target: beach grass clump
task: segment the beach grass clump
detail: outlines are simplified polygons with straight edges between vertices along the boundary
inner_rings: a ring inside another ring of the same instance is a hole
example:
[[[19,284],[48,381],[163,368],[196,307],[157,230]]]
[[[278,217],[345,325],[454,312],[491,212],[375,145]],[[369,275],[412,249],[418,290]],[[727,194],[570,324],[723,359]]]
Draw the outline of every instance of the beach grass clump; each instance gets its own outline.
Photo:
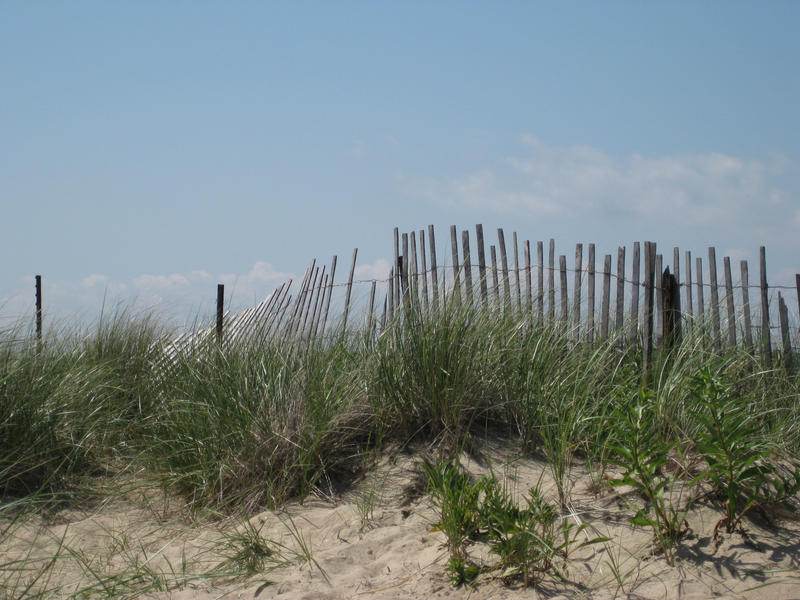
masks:
[[[215,343],[180,354],[168,377],[160,383],[158,403],[145,422],[147,452],[144,459],[151,470],[163,474],[165,485],[187,497],[193,506],[212,506],[216,508],[279,506],[288,498],[306,495],[316,484],[324,487],[348,459],[357,457],[361,443],[368,440],[373,421],[354,373],[358,366],[353,353],[343,344],[313,345],[301,353],[288,345],[268,344],[220,348]]]
[[[505,322],[500,318],[493,318],[491,313],[448,300],[440,310],[427,313],[414,310],[406,310],[389,329],[383,332],[369,358],[368,382],[376,412],[393,432],[410,439],[416,436],[446,438],[452,442],[460,441],[473,425],[485,422],[500,413],[497,389],[502,338]]]

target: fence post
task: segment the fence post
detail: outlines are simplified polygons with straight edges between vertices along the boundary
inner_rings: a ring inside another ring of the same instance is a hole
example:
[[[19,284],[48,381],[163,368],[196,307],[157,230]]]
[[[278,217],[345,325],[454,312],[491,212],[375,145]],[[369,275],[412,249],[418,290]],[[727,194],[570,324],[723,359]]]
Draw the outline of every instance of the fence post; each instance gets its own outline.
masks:
[[[680,343],[681,331],[680,287],[677,279],[669,270],[668,266],[664,272],[662,277],[663,299],[663,348],[668,352]]]
[[[766,269],[765,246],[760,246],[760,278],[762,313],[761,317],[762,325],[761,337],[762,345],[762,349],[765,365],[767,367],[771,367],[772,363],[771,338],[769,319],[768,286],[767,281]]]
[[[484,243],[483,227],[482,224],[476,224],[476,241],[478,254],[481,295],[484,306],[484,308],[488,308],[488,296],[487,273]]]
[[[224,284],[217,284],[216,314],[216,334],[218,343],[222,345],[223,337],[223,329],[224,307]]]
[[[780,292],[778,292],[779,312],[779,316],[782,340],[783,344],[784,365],[786,370],[791,372],[793,367],[793,361],[789,330],[788,315],[788,309]]]
[[[431,267],[431,281],[433,289],[432,292],[432,302],[434,311],[438,310],[438,295],[439,291],[438,276],[438,269],[436,253],[436,247],[434,225],[431,223],[428,227],[428,237],[430,257]]]
[[[345,334],[350,303],[353,281],[358,249],[354,248],[352,261],[347,288],[344,311],[342,330],[343,335]]]
[[[575,331],[575,336],[577,340],[580,336],[581,316],[581,297],[583,261],[583,243],[576,244],[575,261],[575,267],[573,293],[573,324]]]
[[[42,279],[41,275],[35,275],[35,301],[36,305],[35,314],[35,326],[38,348],[41,349],[42,341]]]
[[[469,240],[469,234],[468,230],[463,230],[462,233],[463,264],[464,276],[464,283],[468,307],[472,307],[473,303],[473,294],[472,271],[470,251]]]
[[[740,262],[741,275],[743,316],[744,338],[747,350],[752,352],[753,343],[751,323],[751,317],[749,295],[749,284],[748,263],[745,259]]]
[[[594,342],[595,315],[595,243],[590,243],[588,249],[587,282],[587,311],[588,315],[587,330],[587,336],[590,344]]]
[[[644,356],[643,367],[645,379],[647,377],[652,359],[653,347],[654,282],[656,255],[656,246],[654,242],[645,242],[644,249],[644,269],[645,267],[644,278],[645,289],[644,306],[643,331],[644,335]]]

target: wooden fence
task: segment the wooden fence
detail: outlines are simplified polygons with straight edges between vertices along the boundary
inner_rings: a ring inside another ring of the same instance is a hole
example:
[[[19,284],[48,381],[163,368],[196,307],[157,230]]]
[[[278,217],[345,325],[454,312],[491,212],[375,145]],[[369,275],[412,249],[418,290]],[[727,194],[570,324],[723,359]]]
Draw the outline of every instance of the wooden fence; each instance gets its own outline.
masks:
[[[356,311],[365,331],[379,333],[391,325],[407,306],[424,311],[437,311],[446,299],[529,316],[534,323],[568,328],[575,338],[588,341],[614,338],[620,346],[635,344],[642,346],[646,362],[655,350],[675,343],[684,334],[700,327],[718,347],[741,345],[760,354],[768,367],[773,361],[773,351],[776,347],[790,369],[793,356],[786,290],[795,290],[800,315],[800,273],[795,276],[795,286],[777,286],[777,303],[771,307],[764,246],[760,248],[758,284],[751,285],[748,261],[739,261],[739,282],[734,282],[730,257],[724,256],[720,278],[715,248],[709,247],[706,266],[703,258],[673,247],[670,265],[653,242],[633,242],[632,247],[618,246],[615,266],[612,254],[596,257],[595,244],[577,244],[571,266],[565,253],[557,255],[555,241],[520,241],[513,231],[509,245],[503,228],[497,230],[497,242],[486,247],[483,227],[478,223],[473,233],[450,226],[450,253],[439,254],[434,227],[403,233],[394,228],[392,265],[386,279],[354,280],[358,249],[354,249],[346,281],[336,283],[337,256],[333,257],[329,268],[312,260],[294,294],[290,293],[294,281],[286,281],[261,303],[236,315],[224,314],[224,287],[218,286],[216,327],[182,336],[171,343],[167,355],[215,335],[218,343],[231,344],[267,338],[308,340],[346,330]],[[354,309],[353,290],[369,288],[369,299]],[[41,332],[41,286],[37,278],[37,332]],[[331,313],[333,291],[341,292]],[[752,289],[759,291],[751,305]]]

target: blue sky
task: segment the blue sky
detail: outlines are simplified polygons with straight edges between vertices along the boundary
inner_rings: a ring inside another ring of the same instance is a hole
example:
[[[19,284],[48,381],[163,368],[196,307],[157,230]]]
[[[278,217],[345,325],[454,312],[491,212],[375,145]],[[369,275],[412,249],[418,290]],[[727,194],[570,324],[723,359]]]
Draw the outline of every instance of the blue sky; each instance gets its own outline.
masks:
[[[599,256],[636,240],[654,240],[669,255],[674,244],[705,257],[708,245],[735,259],[757,259],[759,245],[766,245],[771,282],[792,284],[800,265],[797,240],[800,233],[800,2],[20,2],[0,1],[0,320],[31,311],[33,274],[42,273],[50,313],[95,317],[104,297],[185,316],[211,310],[219,280],[234,290],[234,306],[253,304],[289,276],[299,276],[314,256],[326,264],[335,253],[345,265],[357,245],[361,277],[382,276],[392,255],[392,228],[408,231],[435,223],[441,246],[451,224],[474,231],[475,222],[534,241],[556,238],[558,252],[573,256],[575,242],[597,243]]]

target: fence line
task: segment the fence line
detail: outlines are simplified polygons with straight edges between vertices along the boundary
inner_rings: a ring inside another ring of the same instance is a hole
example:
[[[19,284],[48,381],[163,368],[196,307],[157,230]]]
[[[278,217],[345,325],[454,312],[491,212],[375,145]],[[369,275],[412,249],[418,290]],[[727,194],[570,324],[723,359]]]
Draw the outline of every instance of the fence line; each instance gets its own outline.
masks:
[[[758,351],[766,365],[772,365],[772,331],[780,332],[777,341],[785,365],[791,369],[792,339],[798,332],[790,327],[785,292],[795,290],[800,316],[800,272],[795,277],[796,286],[767,284],[765,247],[759,249],[759,284],[750,285],[748,261],[740,261],[740,280],[734,283],[730,257],[723,257],[722,282],[718,279],[716,249],[709,246],[706,270],[701,256],[695,257],[693,280],[691,251],[685,251],[683,271],[679,247],[673,247],[672,265],[666,265],[654,242],[645,241],[643,261],[640,242],[634,242],[628,271],[627,246],[618,246],[616,270],[612,268],[612,254],[596,257],[595,244],[588,244],[588,257],[584,263],[584,243],[576,244],[573,266],[568,266],[566,254],[556,254],[554,238],[549,240],[546,258],[543,241],[536,241],[535,263],[531,254],[531,241],[521,240],[523,262],[519,257],[520,241],[516,232],[511,236],[511,266],[504,229],[497,229],[497,244],[490,244],[488,265],[483,225],[477,224],[473,233],[450,226],[450,261],[439,262],[434,227],[403,233],[393,228],[394,256],[387,278],[354,279],[358,249],[354,249],[347,281],[335,282],[337,259],[334,255],[328,273],[313,260],[305,272],[295,295],[289,294],[293,281],[284,282],[260,304],[233,316],[223,313],[224,288],[218,287],[217,341],[225,345],[267,337],[312,339],[332,334],[328,329],[333,291],[344,288],[344,303],[335,307],[335,331],[346,330],[355,286],[370,284],[369,301],[364,308],[366,329],[371,332],[387,329],[408,308],[436,312],[446,301],[479,304],[509,313],[527,314],[536,325],[556,325],[574,330],[575,340],[601,340],[613,335],[621,348],[626,344],[641,344],[648,363],[653,351],[680,338],[682,329],[705,328],[716,347],[741,345]],[[178,337],[169,345],[168,356],[214,335],[204,331]],[[760,291],[758,326],[752,322],[750,292],[753,288]],[[769,289],[778,290],[777,303],[770,304]],[[41,305],[37,303],[37,333],[41,331]],[[41,299],[41,278],[37,275],[37,298]],[[376,316],[375,300],[383,313]],[[556,298],[556,272],[558,276],[558,302]],[[574,279],[569,290],[569,275]]]

